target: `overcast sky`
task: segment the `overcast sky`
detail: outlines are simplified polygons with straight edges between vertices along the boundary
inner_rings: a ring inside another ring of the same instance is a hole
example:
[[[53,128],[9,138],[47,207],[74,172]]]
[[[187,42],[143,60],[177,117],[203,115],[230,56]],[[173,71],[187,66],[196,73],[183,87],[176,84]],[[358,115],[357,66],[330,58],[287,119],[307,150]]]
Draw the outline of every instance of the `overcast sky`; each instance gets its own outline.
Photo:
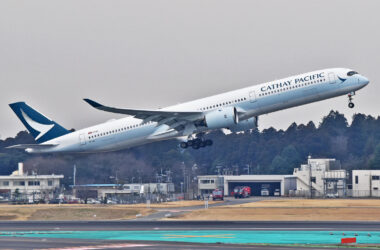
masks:
[[[348,101],[346,96],[260,116],[260,130],[269,127],[286,128],[294,121],[302,123],[312,120],[317,123],[333,108],[349,117],[358,112],[376,116],[380,114],[379,84],[380,76],[380,14],[380,1],[289,0],[237,1],[208,0],[170,1],[115,1],[76,0],[54,1],[27,1],[1,0],[0,6],[0,133],[2,139],[14,135],[25,128],[7,105],[12,102],[24,101],[65,127],[78,129],[123,116],[107,113],[93,109],[81,99],[88,97],[108,105],[130,108],[158,108],[301,73],[331,67],[346,67],[355,69],[370,79],[371,83],[354,97],[355,108],[351,111],[347,106]]]

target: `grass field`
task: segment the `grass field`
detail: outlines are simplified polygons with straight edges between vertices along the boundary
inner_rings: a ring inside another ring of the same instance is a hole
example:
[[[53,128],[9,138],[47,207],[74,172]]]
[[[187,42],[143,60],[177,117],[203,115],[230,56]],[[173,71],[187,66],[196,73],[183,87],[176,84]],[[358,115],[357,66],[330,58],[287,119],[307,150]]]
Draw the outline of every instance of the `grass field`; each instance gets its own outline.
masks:
[[[74,205],[47,205],[42,204],[40,205],[0,205],[0,220],[120,220],[136,218],[136,215],[140,214],[144,216],[154,212],[154,210],[145,208],[139,208],[115,206],[99,205],[86,205],[82,204]]]
[[[267,221],[269,220],[288,221],[327,221],[331,220],[338,221],[380,221],[380,200],[349,199],[319,200],[297,199],[278,199],[274,200],[267,200],[237,205],[230,205],[222,206],[206,209],[195,210],[167,220],[247,220]],[[155,212],[155,209],[176,208],[203,205],[204,201],[180,201],[155,204],[151,204],[150,208],[146,208],[146,204],[122,205],[95,205],[75,204],[51,205],[47,204],[33,205],[0,205],[0,220],[123,220],[136,218],[136,215],[145,216]],[[209,201],[210,204],[218,202]]]
[[[276,199],[274,200],[265,200],[257,202],[245,203],[244,204],[228,206],[229,207],[247,207],[245,208],[252,207],[291,207],[295,208],[298,207],[302,208],[309,207],[346,207],[344,208],[351,207],[376,207],[380,208],[380,199]]]
[[[282,200],[268,200],[237,205],[217,207],[204,210],[198,210],[184,214],[172,219],[183,220],[246,220],[269,221],[273,220],[284,221],[380,221],[380,200],[342,200],[338,199],[334,200],[319,200],[291,199],[286,199]]]
[[[175,201],[171,202],[155,203],[150,205],[150,208],[176,208],[180,207],[199,206],[204,206],[204,203],[206,202],[199,200],[187,200],[185,201]],[[134,204],[132,205],[122,205],[120,206],[137,207],[145,208],[148,206],[145,204]],[[221,201],[209,201],[209,204],[213,204],[223,202]]]
[[[149,209],[146,204],[120,205],[109,205],[63,204],[59,205],[53,204],[17,205],[0,204],[0,220],[123,220],[136,218],[136,215],[146,216],[156,211],[153,209],[168,208],[172,208],[194,206],[203,205],[205,201],[178,201],[174,202],[168,202],[156,204],[151,204]],[[210,201],[209,203],[211,204],[216,202]]]

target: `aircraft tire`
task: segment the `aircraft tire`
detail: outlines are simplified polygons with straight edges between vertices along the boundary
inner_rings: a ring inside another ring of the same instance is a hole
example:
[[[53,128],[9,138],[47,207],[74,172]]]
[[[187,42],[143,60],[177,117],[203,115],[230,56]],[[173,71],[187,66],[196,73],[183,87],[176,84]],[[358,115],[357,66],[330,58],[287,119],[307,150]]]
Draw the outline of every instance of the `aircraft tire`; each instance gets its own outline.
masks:
[[[189,146],[187,142],[181,142],[180,145],[181,148],[184,149],[185,149]]]
[[[213,145],[213,141],[211,140],[206,140],[205,142],[206,146],[212,146]]]
[[[348,105],[349,108],[354,108],[355,104],[354,106],[354,103],[350,102]]]

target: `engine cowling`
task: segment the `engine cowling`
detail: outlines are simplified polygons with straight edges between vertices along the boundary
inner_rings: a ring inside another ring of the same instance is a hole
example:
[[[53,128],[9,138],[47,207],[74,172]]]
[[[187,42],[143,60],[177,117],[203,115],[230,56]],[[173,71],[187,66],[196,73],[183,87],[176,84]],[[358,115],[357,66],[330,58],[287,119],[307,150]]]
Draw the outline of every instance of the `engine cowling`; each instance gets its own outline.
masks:
[[[257,128],[258,124],[258,117],[254,117],[241,121],[233,126],[229,127],[229,130],[232,132],[239,132],[248,131],[248,130]]]
[[[238,115],[236,109],[233,107],[225,107],[218,109],[206,114],[204,120],[205,118],[205,123],[208,128],[213,129],[229,128],[237,124],[238,124],[239,120],[238,119]]]

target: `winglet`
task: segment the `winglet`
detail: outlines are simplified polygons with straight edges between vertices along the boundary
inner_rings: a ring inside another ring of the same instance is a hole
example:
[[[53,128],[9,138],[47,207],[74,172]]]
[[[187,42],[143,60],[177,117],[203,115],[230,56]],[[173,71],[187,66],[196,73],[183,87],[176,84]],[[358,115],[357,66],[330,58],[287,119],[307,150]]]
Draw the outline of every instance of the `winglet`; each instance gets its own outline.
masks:
[[[86,98],[82,99],[85,101],[90,105],[95,108],[99,108],[100,107],[104,105],[101,105],[101,104],[94,101],[90,99]]]

